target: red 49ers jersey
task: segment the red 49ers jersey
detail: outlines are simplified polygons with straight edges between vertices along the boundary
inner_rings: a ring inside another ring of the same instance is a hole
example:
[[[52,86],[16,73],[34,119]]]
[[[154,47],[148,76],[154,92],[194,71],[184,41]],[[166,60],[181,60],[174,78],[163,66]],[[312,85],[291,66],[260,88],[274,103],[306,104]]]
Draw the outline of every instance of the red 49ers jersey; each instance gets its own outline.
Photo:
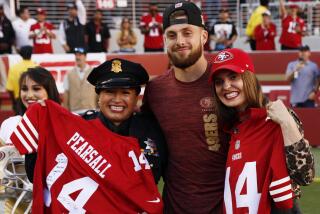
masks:
[[[279,126],[270,120],[266,120],[266,109],[249,109],[243,117],[250,117],[245,120],[232,131],[231,135],[231,139],[226,168],[226,172],[224,196],[224,213],[230,214],[235,213],[240,214],[245,213],[254,214],[258,213],[260,214],[270,214],[272,199],[277,207],[285,209],[291,208],[293,203],[292,198],[291,181],[288,175],[285,159],[283,138],[281,130]]]
[[[53,53],[51,37],[50,39],[48,35],[47,35],[45,31],[41,29],[41,24],[38,22],[30,27],[30,31],[32,34],[36,34],[36,36],[33,40],[34,47],[33,49],[33,53]],[[48,30],[46,31],[52,31],[54,28],[52,24],[47,22],[43,23],[44,27]]]
[[[299,27],[300,29],[300,31],[306,31],[306,28],[305,23],[303,19],[299,17],[296,17],[294,20],[293,17],[289,15],[282,19],[282,33],[279,41],[282,45],[293,48],[299,48],[302,44],[302,37],[301,32],[296,32],[296,28]]]
[[[147,48],[154,49],[158,49],[163,48],[163,36],[162,27],[163,19],[162,15],[158,14],[154,17],[153,18],[150,14],[146,14],[141,17],[140,27],[141,26],[145,27],[149,27],[150,30],[149,31],[146,35],[145,33],[144,47]]]
[[[144,212],[151,213],[162,213],[162,202],[156,186],[148,163],[140,149],[136,139],[117,135],[107,130],[99,120],[86,121],[64,109],[52,101],[46,101],[46,107],[35,104],[30,107],[15,130],[10,139],[12,143],[16,146],[20,153],[24,154],[38,152],[38,158],[35,166],[33,202],[32,213],[140,213]]]

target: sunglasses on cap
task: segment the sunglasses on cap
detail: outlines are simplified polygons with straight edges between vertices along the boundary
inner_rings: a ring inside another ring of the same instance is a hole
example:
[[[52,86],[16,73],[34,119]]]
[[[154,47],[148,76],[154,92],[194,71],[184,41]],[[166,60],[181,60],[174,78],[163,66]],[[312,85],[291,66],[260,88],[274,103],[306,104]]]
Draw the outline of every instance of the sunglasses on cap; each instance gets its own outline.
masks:
[[[77,53],[82,53],[82,54],[86,53],[86,50],[84,48],[80,47],[76,47],[75,49],[74,47],[74,52]]]

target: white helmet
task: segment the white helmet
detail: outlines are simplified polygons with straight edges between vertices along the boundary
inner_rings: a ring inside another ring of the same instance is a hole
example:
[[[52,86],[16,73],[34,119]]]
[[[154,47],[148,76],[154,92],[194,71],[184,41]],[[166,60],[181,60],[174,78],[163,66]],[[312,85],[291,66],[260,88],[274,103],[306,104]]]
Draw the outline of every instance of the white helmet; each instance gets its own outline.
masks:
[[[29,204],[28,209],[32,208],[31,207],[32,199],[32,193],[33,185],[28,179],[26,175],[25,168],[25,164],[24,157],[21,156],[17,150],[13,145],[5,145],[0,148],[0,185],[4,188],[0,190],[4,197],[8,197],[17,198],[15,205],[13,207],[12,214],[20,203],[25,203]]]

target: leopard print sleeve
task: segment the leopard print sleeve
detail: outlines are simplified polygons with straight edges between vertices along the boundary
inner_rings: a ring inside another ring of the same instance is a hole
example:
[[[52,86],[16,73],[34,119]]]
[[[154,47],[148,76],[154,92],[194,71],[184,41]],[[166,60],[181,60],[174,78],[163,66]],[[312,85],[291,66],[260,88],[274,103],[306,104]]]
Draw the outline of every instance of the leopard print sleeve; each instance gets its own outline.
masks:
[[[299,141],[293,144],[285,147],[286,159],[288,171],[291,178],[297,185],[306,185],[310,184],[313,180],[315,175],[314,160],[313,153],[312,155],[310,148],[309,143],[304,137]],[[299,129],[300,133],[304,136],[304,133],[302,124],[295,112],[291,109],[288,110],[294,119]]]

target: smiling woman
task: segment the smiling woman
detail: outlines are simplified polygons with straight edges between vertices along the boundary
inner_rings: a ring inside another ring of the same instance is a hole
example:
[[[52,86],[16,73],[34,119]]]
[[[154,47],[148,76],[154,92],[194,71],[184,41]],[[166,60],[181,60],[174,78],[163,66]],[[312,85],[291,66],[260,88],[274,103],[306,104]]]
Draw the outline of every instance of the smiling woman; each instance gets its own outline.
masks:
[[[142,65],[126,60],[116,58],[105,62],[92,70],[87,79],[91,84],[95,86],[95,90],[98,95],[98,101],[99,111],[89,111],[83,115],[84,119],[89,120],[99,118],[106,128],[120,135],[133,137],[138,139],[141,150],[144,156],[139,157],[139,163],[144,165],[149,163],[153,173],[155,181],[158,182],[163,173],[166,162],[165,141],[161,130],[156,119],[151,115],[139,112],[135,112],[139,95],[141,90],[141,86],[147,83],[149,79],[148,73]]]
[[[125,89],[120,88],[118,89],[110,89],[102,90],[99,95],[99,105],[100,109],[103,114],[107,118],[114,124],[118,126],[124,121],[128,119],[133,113],[135,109],[138,100],[138,96],[139,94],[136,90],[131,88]]]
[[[19,98],[17,104],[19,115],[11,117],[6,120],[1,124],[0,133],[0,141],[7,142],[13,131],[16,127],[21,119],[21,117],[25,112],[28,107],[33,103],[42,100],[50,99],[60,104],[60,100],[58,91],[56,86],[55,81],[50,72],[45,69],[41,67],[36,67],[34,68],[30,68],[25,72],[21,75],[19,83]],[[28,177],[31,182],[33,179],[33,173],[35,165],[35,161],[37,157],[36,152],[35,154],[27,155],[25,157],[25,165],[27,172]],[[5,213],[11,213],[13,207],[15,203],[15,200],[9,199],[5,201]],[[19,204],[19,206],[15,213],[24,213],[24,209],[26,208],[25,204]]]
[[[241,50],[233,48],[222,51],[213,59],[212,71],[210,80],[213,84],[218,116],[219,121],[230,136],[228,158],[227,157],[224,197],[224,213],[231,213],[235,212],[240,213],[264,213],[297,213],[298,209],[297,204],[293,203],[293,199],[298,198],[300,194],[298,184],[307,185],[312,181],[314,174],[314,162],[308,143],[299,131],[300,123],[295,114],[288,111],[283,104],[278,101],[274,103],[267,103],[262,93],[261,87],[254,73],[255,69],[252,61],[248,54]],[[303,148],[303,153],[298,152],[297,148]],[[246,187],[246,195],[240,192]],[[292,139],[293,133],[298,134]],[[299,160],[301,156],[304,160]]]
[[[41,67],[34,67],[36,68],[31,68],[26,72],[22,74],[19,81],[20,93],[20,98],[19,105],[20,115],[24,114],[29,105],[39,100],[43,100],[50,99],[60,104],[60,99],[59,95],[54,78],[49,71]]]
[[[20,94],[21,100],[25,107],[27,107],[31,104],[37,102],[37,100],[43,100],[48,99],[48,95],[46,90],[45,90],[43,86],[37,83],[33,80],[28,77],[26,77],[23,82],[21,87]]]

